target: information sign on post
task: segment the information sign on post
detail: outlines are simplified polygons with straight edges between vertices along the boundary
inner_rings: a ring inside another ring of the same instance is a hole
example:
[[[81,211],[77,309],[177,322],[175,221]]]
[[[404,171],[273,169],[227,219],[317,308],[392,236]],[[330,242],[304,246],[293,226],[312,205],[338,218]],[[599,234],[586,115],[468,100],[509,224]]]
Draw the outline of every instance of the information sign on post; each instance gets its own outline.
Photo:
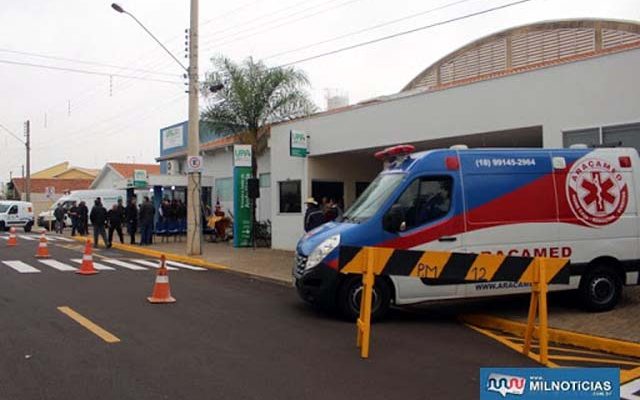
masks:
[[[251,145],[234,145],[233,153],[234,187],[234,222],[233,226],[234,234],[234,247],[247,247],[251,246],[251,233],[252,229],[251,216],[251,202],[248,189],[248,181],[251,176],[252,152]]]
[[[136,188],[146,188],[148,183],[148,180],[147,171],[142,169],[136,169],[138,170],[134,170],[133,179],[133,186]]]
[[[290,156],[295,157],[306,157],[308,154],[308,140],[306,133],[302,131],[292,130],[290,132]]]
[[[202,173],[203,171],[203,157],[201,156],[189,156],[187,160],[187,172],[190,173]]]
[[[55,187],[45,187],[45,197],[50,200],[55,196]]]

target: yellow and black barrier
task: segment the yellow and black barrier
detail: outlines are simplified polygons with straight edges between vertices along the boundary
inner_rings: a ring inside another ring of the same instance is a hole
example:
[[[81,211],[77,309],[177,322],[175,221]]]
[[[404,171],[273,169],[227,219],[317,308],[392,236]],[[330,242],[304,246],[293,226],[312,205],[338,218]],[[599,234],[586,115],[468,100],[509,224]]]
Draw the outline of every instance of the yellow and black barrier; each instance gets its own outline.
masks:
[[[522,257],[491,254],[460,253],[437,251],[419,251],[377,247],[341,246],[338,266],[341,273],[348,274],[362,274],[363,290],[360,307],[360,315],[357,321],[357,345],[361,350],[361,358],[368,358],[369,351],[372,293],[376,275],[408,276],[434,282],[454,284],[458,283],[502,281],[531,284],[532,290],[523,354],[529,355],[536,319],[539,319],[539,338],[540,352],[539,361],[546,365],[548,361],[548,337],[547,298],[548,284],[568,284],[570,276],[569,260],[561,258],[531,257]]]

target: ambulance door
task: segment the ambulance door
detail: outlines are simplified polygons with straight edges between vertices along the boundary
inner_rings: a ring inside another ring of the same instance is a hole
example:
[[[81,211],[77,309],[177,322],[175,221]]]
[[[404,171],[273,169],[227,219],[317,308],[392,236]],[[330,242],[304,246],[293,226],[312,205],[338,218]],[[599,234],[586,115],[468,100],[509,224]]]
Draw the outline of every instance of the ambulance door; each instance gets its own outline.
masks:
[[[19,222],[18,205],[14,204],[10,208],[7,213],[7,225],[10,226],[14,226],[19,224]]]
[[[462,208],[461,192],[458,173],[448,173],[418,176],[409,184],[398,198],[392,208],[400,208],[404,216],[404,220],[401,231],[397,233],[399,242],[405,242],[412,250],[432,250],[455,251],[463,247],[463,224],[459,212]],[[407,304],[430,300],[456,297],[460,295],[460,285],[440,284],[414,278],[392,276],[396,289],[396,304]]]

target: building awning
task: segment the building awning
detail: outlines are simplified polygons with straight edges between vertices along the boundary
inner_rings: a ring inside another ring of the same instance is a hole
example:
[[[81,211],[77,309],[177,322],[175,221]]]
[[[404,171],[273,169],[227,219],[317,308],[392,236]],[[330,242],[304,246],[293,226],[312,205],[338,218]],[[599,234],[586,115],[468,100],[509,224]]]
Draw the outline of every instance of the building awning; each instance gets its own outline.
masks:
[[[152,188],[156,186],[165,187],[169,187],[173,186],[178,187],[187,187],[188,182],[186,175],[149,175],[147,181],[147,187],[135,187],[135,189],[143,189],[141,190]],[[124,179],[116,183],[116,188],[121,190],[134,188],[132,179]],[[214,187],[214,177],[210,176],[201,176],[201,187]]]

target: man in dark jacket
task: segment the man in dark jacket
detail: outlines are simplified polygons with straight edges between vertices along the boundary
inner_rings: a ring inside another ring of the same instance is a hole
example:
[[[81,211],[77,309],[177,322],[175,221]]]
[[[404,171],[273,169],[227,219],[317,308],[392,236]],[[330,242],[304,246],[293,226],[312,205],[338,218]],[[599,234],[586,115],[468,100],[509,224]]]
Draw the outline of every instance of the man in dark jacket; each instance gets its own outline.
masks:
[[[122,224],[123,214],[117,204],[114,204],[111,209],[107,212],[108,230],[108,237],[110,246],[113,242],[113,237],[114,229],[117,233],[121,243],[124,243],[123,235],[122,230]]]
[[[78,213],[79,225],[78,230],[81,235],[87,235],[88,233],[88,215],[89,211],[84,200],[79,203],[78,209]]]
[[[105,225],[107,218],[107,210],[103,206],[99,198],[95,200],[94,205],[90,213],[89,218],[93,226],[94,245],[96,249],[98,246],[98,239],[99,235],[102,236],[106,249],[112,246],[109,241],[108,243],[105,229]]]
[[[60,202],[54,211],[55,223],[55,232],[58,233],[62,234],[64,225],[65,210],[62,205]]]
[[[314,198],[310,196],[305,202],[307,209],[305,214],[304,223],[304,228],[305,232],[308,232],[323,224],[324,222],[324,216],[323,211],[318,205]]]
[[[72,227],[71,236],[75,236],[77,231],[79,231],[79,216],[78,205],[74,201],[69,209],[68,214],[71,219],[72,223]]]
[[[138,209],[136,203],[136,197],[132,197],[130,202],[125,209],[125,218],[127,225],[127,229],[130,236],[130,243],[135,245],[135,235],[137,230],[138,222]]]
[[[152,242],[153,227],[154,217],[155,212],[154,207],[151,203],[149,197],[145,196],[144,201],[140,208],[139,214],[139,218],[141,227],[141,245],[150,245]]]

